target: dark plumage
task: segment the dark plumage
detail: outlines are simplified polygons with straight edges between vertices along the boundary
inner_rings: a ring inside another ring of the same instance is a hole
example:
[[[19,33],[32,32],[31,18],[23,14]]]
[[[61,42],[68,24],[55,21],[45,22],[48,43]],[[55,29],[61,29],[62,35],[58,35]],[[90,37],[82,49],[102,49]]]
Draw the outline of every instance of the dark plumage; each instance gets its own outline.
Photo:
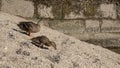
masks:
[[[33,42],[39,45],[36,46],[41,47],[43,47],[43,45],[47,46],[51,46],[54,47],[55,51],[57,49],[56,46],[55,42],[51,41],[45,36],[39,36],[31,39],[32,41]]]
[[[19,28],[27,32],[28,35],[30,36],[31,33],[35,33],[40,31],[40,25],[38,24],[36,24],[30,21],[31,22],[27,21],[29,22],[21,22],[18,24]]]

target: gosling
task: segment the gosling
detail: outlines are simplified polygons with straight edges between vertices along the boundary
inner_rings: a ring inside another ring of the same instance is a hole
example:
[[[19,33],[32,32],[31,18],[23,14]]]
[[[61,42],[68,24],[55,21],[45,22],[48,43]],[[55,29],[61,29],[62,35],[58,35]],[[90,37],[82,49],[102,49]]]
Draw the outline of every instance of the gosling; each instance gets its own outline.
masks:
[[[33,42],[39,45],[36,46],[41,47],[43,48],[43,45],[50,47],[51,46],[56,50],[57,49],[56,46],[55,42],[51,41],[45,36],[39,36],[31,39],[32,41]]]
[[[19,28],[25,31],[27,32],[25,33],[29,36],[31,36],[31,33],[36,33],[40,31],[40,27],[39,23],[40,19],[37,23],[37,24],[34,23],[30,21],[27,22],[23,21],[25,22],[20,22],[18,25]]]

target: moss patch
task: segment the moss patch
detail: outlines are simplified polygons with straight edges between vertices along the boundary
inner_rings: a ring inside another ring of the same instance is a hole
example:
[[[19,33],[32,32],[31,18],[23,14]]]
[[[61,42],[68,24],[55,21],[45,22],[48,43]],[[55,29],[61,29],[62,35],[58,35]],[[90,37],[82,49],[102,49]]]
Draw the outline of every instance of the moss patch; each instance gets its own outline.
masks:
[[[97,13],[96,7],[93,6],[95,5],[90,5],[88,6],[87,6],[83,13],[86,17],[93,16]]]

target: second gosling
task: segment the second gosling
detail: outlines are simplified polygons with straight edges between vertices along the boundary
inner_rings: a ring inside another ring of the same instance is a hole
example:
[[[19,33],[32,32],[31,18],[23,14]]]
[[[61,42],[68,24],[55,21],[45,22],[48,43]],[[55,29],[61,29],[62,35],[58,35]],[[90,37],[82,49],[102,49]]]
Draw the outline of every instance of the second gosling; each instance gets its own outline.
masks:
[[[34,23],[30,21],[27,22],[23,21],[25,22],[21,22],[18,24],[19,28],[27,32],[28,35],[31,36],[31,33],[35,33],[40,31],[40,27],[39,23],[40,19],[37,24]]]
[[[56,50],[57,49],[56,46],[55,42],[51,41],[45,36],[39,36],[31,39],[32,41],[33,42],[39,45],[36,46],[41,47],[43,47],[43,45],[50,47],[51,46]]]

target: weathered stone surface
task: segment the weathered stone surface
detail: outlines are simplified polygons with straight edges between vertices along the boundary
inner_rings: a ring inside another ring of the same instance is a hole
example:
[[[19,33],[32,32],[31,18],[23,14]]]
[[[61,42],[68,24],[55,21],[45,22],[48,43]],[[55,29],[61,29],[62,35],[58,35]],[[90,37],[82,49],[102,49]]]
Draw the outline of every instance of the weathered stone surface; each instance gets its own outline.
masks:
[[[34,11],[34,7],[32,2],[31,1],[19,0],[2,0],[2,5],[1,9],[2,11],[16,15],[18,15],[24,17],[33,17]]]
[[[102,17],[109,18],[114,18],[114,20],[117,16],[116,13],[116,9],[114,4],[101,4],[100,6],[100,10],[102,14]]]
[[[116,7],[117,11],[117,16],[120,20],[120,5],[119,3]]]
[[[85,18],[85,15],[84,17],[83,13],[80,12],[79,14],[75,14],[74,12],[69,13],[71,14],[65,15],[65,19],[74,19],[81,18]]]
[[[0,29],[1,33],[0,34],[0,68],[120,68],[120,55],[103,48],[99,46],[95,46],[95,45],[83,42],[73,37],[71,37],[57,31],[56,31],[44,26],[41,26],[41,31],[33,34],[32,38],[38,36],[44,35],[48,37],[51,40],[55,42],[57,46],[57,50],[55,50],[51,47],[50,46],[48,50],[46,49],[39,48],[30,43],[30,41],[28,42],[30,47],[29,48],[25,46],[21,47],[20,48],[21,42],[23,42],[28,40],[32,37],[29,37],[26,35],[18,31],[13,30],[13,29],[20,30],[17,25],[18,22],[26,20],[18,17],[3,13],[0,13],[0,24],[4,25],[5,26]],[[13,34],[16,38],[11,41],[10,40],[10,39],[6,37],[9,32],[12,32]],[[18,50],[20,50],[17,52],[19,54],[16,54],[16,51]],[[12,22],[8,22],[5,20],[8,20]],[[33,57],[37,57],[34,59],[33,61]],[[8,23],[8,25],[4,24],[7,23]],[[18,49],[22,49],[23,50],[21,50]],[[5,22],[2,22],[3,21]]]
[[[101,28],[102,30],[102,32],[120,32],[120,20],[112,21],[114,20],[103,20],[103,23]]]
[[[100,22],[97,20],[87,20],[85,21],[86,23],[86,32],[92,33],[97,32],[101,31],[100,30],[100,25],[99,27],[100,23],[99,25]]]
[[[40,17],[47,18],[53,18],[53,15],[51,9],[52,11],[52,7],[47,7],[43,5],[39,5],[38,9],[38,13]]]

